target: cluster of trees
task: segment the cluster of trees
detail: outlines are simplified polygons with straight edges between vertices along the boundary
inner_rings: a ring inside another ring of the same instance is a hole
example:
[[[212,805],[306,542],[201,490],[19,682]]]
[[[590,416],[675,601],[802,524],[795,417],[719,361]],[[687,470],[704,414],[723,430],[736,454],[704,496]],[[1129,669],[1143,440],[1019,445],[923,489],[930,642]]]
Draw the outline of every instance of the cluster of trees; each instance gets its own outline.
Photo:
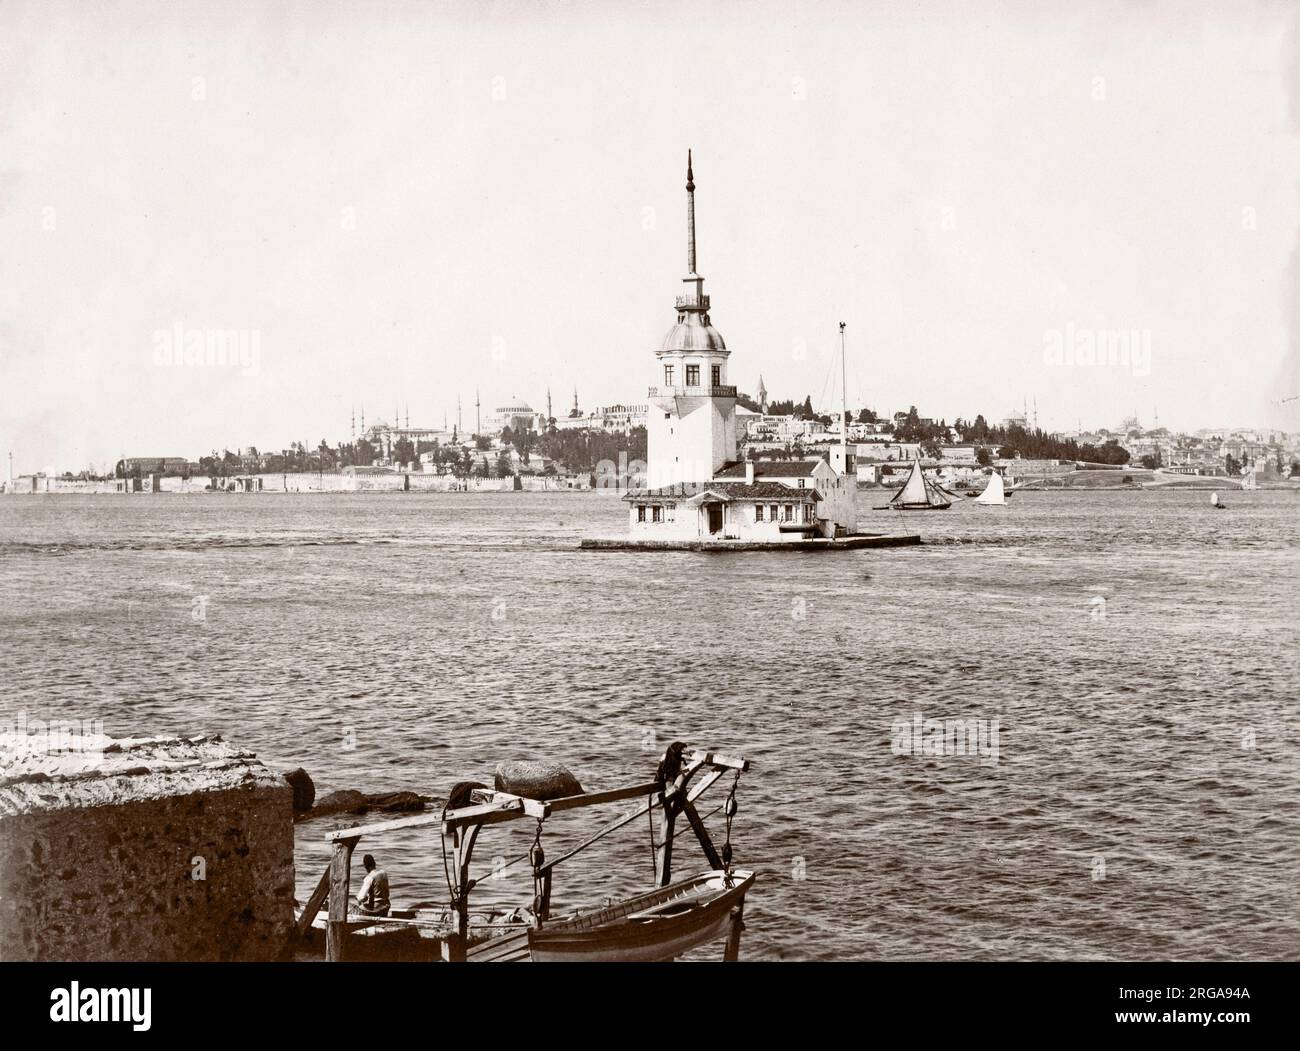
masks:
[[[1095,445],[1062,438],[1045,432],[1039,428],[1029,429],[1014,423],[1008,426],[990,426],[981,414],[972,422],[958,419],[953,426],[964,441],[985,447],[995,448],[1000,458],[1052,459],[1075,460],[1119,466],[1127,464],[1131,455],[1118,444],[1118,439],[1111,439],[1101,445]]]
[[[628,434],[581,430],[550,430],[541,436],[531,435],[532,448],[574,472],[592,471],[602,460],[618,463],[621,454],[629,462],[635,460],[645,461],[647,453],[647,433],[645,427],[634,427]]]
[[[767,407],[767,414],[791,416],[801,420],[818,420],[828,425],[838,418],[838,414],[819,414],[814,411],[811,400],[811,395],[807,395],[801,403],[792,399],[782,400],[769,400]],[[755,413],[762,411],[760,404],[757,400],[742,392],[737,393],[737,404]],[[850,412],[850,416],[860,423],[878,423],[878,415],[870,408],[863,408],[856,415]]]

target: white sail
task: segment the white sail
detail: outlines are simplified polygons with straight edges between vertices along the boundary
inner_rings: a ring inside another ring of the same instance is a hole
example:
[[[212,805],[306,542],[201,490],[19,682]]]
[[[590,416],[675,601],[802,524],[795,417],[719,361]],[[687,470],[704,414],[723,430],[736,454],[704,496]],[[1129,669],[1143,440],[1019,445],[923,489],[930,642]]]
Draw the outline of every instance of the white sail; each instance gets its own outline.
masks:
[[[1211,492],[1210,497],[1210,501],[1211,505],[1217,505],[1219,502],[1219,500],[1217,492]]]
[[[995,471],[990,477],[986,488],[975,500],[976,504],[989,505],[1005,505],[1004,483],[1001,475]]]
[[[922,472],[919,460],[915,460],[913,464],[909,475],[904,485],[897,495],[892,499],[891,503],[924,504],[929,502],[929,497]]]

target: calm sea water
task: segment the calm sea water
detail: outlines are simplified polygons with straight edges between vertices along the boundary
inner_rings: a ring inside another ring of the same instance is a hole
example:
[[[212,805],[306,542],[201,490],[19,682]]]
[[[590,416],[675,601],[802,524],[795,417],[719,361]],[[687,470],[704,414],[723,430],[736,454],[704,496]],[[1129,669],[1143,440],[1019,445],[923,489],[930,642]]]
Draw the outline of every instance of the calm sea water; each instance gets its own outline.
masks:
[[[746,957],[809,959],[1300,958],[1300,648],[1300,495],[1289,492],[1228,493],[1229,511],[1212,512],[1204,492],[1019,493],[1005,510],[960,503],[948,512],[907,516],[863,510],[862,528],[919,530],[925,547],[819,555],[578,552],[580,536],[622,530],[623,505],[601,494],[408,494],[6,498],[0,501],[0,676],[5,714],[101,719],[111,735],[220,732],[278,768],[304,765],[319,787],[443,792],[458,779],[489,780],[498,759],[542,755],[564,760],[590,790],[650,778],[662,747],[675,739],[751,757],[732,837],[738,863],[760,874],[747,911]],[[653,875],[647,824],[640,820],[557,873],[557,908],[639,888]],[[396,903],[447,898],[437,837],[426,829],[361,843],[389,868]],[[998,720],[997,758],[895,754],[894,722],[922,717]],[[298,881],[304,899],[328,857],[322,835],[345,818],[298,826]],[[482,869],[527,849],[531,830],[491,828],[479,840]],[[552,858],[621,807],[604,814],[549,820],[543,842]],[[480,883],[475,902],[526,903],[532,890],[524,870]],[[677,871],[707,867],[684,839]],[[723,801],[722,784],[705,797],[704,813]]]

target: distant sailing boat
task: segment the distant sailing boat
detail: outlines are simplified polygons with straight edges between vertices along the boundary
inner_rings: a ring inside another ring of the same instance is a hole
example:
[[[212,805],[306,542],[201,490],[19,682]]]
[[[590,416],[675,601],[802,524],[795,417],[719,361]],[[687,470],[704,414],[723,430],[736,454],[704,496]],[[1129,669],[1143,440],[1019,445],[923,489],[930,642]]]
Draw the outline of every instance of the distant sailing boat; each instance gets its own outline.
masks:
[[[1226,505],[1222,504],[1219,500],[1217,491],[1210,493],[1210,504],[1215,509],[1226,509]]]
[[[1006,506],[1004,482],[1002,476],[994,470],[985,489],[975,500],[976,504],[988,506]]]
[[[919,458],[913,461],[911,472],[900,491],[892,498],[887,506],[897,510],[916,511],[948,509],[952,504],[942,494],[941,488],[924,476]]]

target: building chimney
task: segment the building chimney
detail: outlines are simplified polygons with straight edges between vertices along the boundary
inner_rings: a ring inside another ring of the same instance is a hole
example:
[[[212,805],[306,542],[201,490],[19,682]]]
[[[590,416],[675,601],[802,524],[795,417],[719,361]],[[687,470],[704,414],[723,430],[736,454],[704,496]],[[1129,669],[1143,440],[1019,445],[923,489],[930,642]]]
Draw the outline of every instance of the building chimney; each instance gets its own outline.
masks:
[[[745,480],[747,484],[753,484],[755,479],[754,460],[746,458],[745,463]]]

